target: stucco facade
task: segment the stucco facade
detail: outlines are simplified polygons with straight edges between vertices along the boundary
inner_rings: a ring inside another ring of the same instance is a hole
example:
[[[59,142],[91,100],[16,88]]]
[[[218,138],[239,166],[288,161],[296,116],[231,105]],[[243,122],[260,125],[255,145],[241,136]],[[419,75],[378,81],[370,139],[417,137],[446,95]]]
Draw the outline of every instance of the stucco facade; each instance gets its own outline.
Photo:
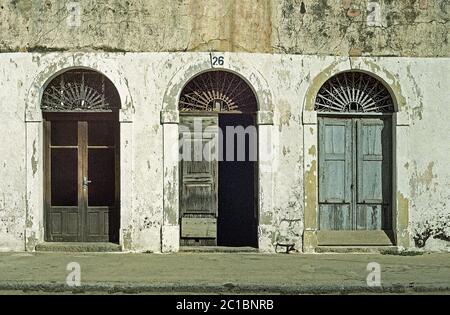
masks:
[[[395,115],[395,194],[397,219],[396,224],[398,245],[406,248],[415,247],[414,237],[425,232],[426,222],[445,228],[447,222],[449,193],[447,156],[450,149],[444,134],[448,128],[446,102],[449,98],[448,79],[449,59],[408,58],[406,68],[404,58],[352,58],[225,53],[226,69],[237,73],[247,79],[255,89],[259,104],[260,157],[259,178],[259,209],[260,213],[259,246],[262,251],[273,251],[277,242],[284,238],[296,244],[296,248],[307,251],[314,247],[317,171],[316,114],[311,106],[311,97],[328,77],[345,70],[357,69],[370,73],[384,81],[391,89],[396,101],[397,111]],[[3,114],[2,177],[9,180],[2,181],[2,220],[1,237],[3,250],[32,250],[36,244],[43,241],[43,209],[42,116],[39,105],[43,87],[58,72],[75,67],[85,67],[96,70],[108,76],[118,89],[122,102],[121,121],[121,244],[126,251],[177,251],[179,240],[177,222],[178,211],[177,180],[178,147],[172,142],[178,138],[176,101],[184,82],[194,75],[211,67],[209,53],[131,53],[127,54],[107,53],[66,53],[36,54],[2,54],[2,110]]]
[[[258,129],[258,247],[261,252],[275,252],[277,243],[293,243],[297,252],[315,252],[318,246],[318,125],[314,102],[321,86],[334,75],[347,71],[361,71],[378,79],[390,92],[395,105],[393,117],[393,226],[396,248],[404,249],[446,250],[450,243],[450,206],[449,127],[450,73],[448,12],[450,5],[445,1],[408,1],[408,5],[392,1],[381,1],[375,19],[366,11],[371,1],[260,1],[255,6],[253,1],[204,1],[148,2],[128,1],[126,9],[123,4],[111,6],[94,1],[75,1],[75,11],[69,10],[65,1],[28,2],[24,1],[2,1],[1,15],[0,56],[0,112],[2,116],[0,158],[0,251],[33,251],[37,245],[45,241],[44,202],[43,115],[40,107],[44,88],[56,76],[70,69],[90,69],[100,72],[112,81],[120,96],[120,244],[124,252],[177,252],[180,246],[178,136],[178,100],[185,84],[198,74],[212,69],[229,71],[243,78],[253,89],[258,103],[257,123]],[[211,57],[223,57],[224,65],[214,66]]]

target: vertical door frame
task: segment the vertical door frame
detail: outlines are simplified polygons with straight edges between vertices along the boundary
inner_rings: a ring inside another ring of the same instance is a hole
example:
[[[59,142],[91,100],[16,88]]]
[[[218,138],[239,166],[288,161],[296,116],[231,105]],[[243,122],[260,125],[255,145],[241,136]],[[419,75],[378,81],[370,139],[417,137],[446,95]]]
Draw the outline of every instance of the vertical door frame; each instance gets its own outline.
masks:
[[[44,193],[44,206],[43,210],[44,214],[43,227],[44,225],[45,236],[44,240],[46,241],[50,240],[50,229],[48,228],[50,219],[49,216],[49,211],[51,200],[51,180],[50,176],[51,164],[51,150],[50,146],[51,134],[51,122],[47,120],[43,120],[43,128],[44,132],[43,141],[43,151],[44,167],[43,165],[44,173],[43,179],[44,181],[44,185],[43,189]]]
[[[80,214],[79,228],[78,229],[80,235],[79,237],[82,243],[86,241],[86,235],[85,231],[86,225],[87,205],[88,201],[87,190],[84,186],[83,179],[85,177],[87,177],[87,159],[88,123],[85,121],[78,121],[78,187],[78,203]]]

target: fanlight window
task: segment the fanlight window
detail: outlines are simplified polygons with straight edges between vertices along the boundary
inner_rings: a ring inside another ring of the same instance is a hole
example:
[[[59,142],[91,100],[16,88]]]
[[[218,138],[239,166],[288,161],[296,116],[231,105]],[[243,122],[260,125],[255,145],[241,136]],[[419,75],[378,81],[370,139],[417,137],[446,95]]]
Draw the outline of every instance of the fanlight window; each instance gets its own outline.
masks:
[[[120,107],[120,99],[117,91],[111,81],[103,75],[97,72],[89,70],[70,70],[60,75],[50,82],[44,91],[41,105],[41,109],[46,112],[82,111],[86,112],[102,112],[115,110]]]
[[[318,93],[315,104],[315,110],[319,112],[348,112],[369,113],[373,112],[378,113],[389,113],[394,111],[393,100],[388,90],[381,82],[367,74],[359,72],[344,72],[333,77],[324,84]]]
[[[193,112],[197,111],[216,112],[245,112],[252,113],[257,111],[257,102],[254,93],[246,82],[238,76],[232,73],[224,71],[211,71],[199,75],[191,80],[182,91],[179,103],[179,110],[183,112]]]

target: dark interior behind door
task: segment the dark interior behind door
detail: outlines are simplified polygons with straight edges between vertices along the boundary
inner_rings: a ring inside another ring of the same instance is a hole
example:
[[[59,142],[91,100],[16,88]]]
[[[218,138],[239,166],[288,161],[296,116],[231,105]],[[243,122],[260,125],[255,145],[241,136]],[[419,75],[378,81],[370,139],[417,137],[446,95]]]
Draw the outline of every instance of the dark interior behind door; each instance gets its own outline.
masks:
[[[218,201],[219,205],[218,226],[218,245],[239,247],[244,246],[257,247],[258,243],[257,236],[257,213],[255,197],[256,197],[256,191],[255,180],[257,161],[250,161],[250,136],[246,134],[245,149],[245,161],[238,161],[238,152],[234,149],[234,161],[228,161],[225,159],[219,163],[219,180]],[[221,156],[226,157],[228,152],[227,151],[226,144],[228,139],[226,129],[228,127],[242,126],[244,129],[250,126],[254,126],[254,116],[242,114],[225,114],[219,116],[219,123],[223,136]],[[236,134],[234,144],[238,143]],[[256,137],[253,141],[257,141]]]

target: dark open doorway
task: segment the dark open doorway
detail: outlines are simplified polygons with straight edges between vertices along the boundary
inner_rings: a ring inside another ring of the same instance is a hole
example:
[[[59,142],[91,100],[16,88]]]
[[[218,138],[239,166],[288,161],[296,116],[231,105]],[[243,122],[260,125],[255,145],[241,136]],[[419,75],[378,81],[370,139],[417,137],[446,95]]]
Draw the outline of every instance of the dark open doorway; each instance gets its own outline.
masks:
[[[227,159],[227,143],[229,143],[229,137],[234,135],[234,144],[238,143],[238,139],[239,135],[235,134],[227,133],[227,127],[236,127],[240,126],[244,128],[255,126],[255,120],[253,115],[247,114],[221,114],[219,117],[219,126],[222,131],[223,138],[220,146],[223,160],[219,162],[218,197],[218,212],[217,241],[219,246],[242,247],[246,246],[253,247],[258,247],[257,231],[258,221],[256,195],[256,185],[257,163],[256,159],[251,159],[250,149],[253,149],[257,142],[256,138],[251,139],[250,134],[245,134],[245,161],[239,161],[238,158],[239,151],[235,149],[233,162]],[[253,135],[257,137],[257,132]]]
[[[180,122],[179,127],[180,155],[180,244],[184,246],[258,247],[257,229],[258,225],[257,192],[258,173],[257,150],[257,131],[255,127],[255,114],[258,110],[256,96],[248,83],[234,73],[219,70],[204,72],[195,77],[184,87],[179,100]],[[222,146],[234,138],[236,144],[242,143],[238,151],[234,146],[228,150]],[[224,160],[221,156],[225,157],[231,153],[235,157]],[[231,127],[232,131],[227,137],[226,128]],[[241,129],[236,136],[236,127]],[[201,154],[195,154],[196,149]],[[251,130],[245,130],[249,126]],[[253,159],[249,159],[251,153]]]

